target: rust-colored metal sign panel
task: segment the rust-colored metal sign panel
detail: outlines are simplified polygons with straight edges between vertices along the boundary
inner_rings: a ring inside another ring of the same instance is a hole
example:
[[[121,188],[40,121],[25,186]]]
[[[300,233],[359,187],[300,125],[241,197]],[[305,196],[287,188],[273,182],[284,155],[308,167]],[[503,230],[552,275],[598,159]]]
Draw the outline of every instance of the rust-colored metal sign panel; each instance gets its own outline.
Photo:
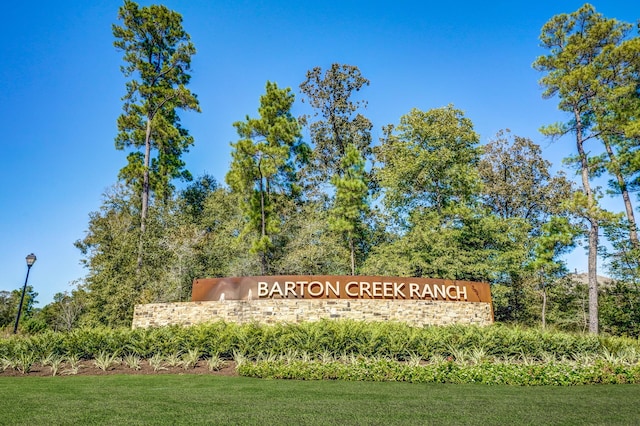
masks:
[[[486,283],[437,279],[370,276],[314,276],[284,275],[282,276],[259,276],[197,279],[193,281],[192,301],[247,300],[270,299],[381,299],[480,302],[491,303],[490,286]]]

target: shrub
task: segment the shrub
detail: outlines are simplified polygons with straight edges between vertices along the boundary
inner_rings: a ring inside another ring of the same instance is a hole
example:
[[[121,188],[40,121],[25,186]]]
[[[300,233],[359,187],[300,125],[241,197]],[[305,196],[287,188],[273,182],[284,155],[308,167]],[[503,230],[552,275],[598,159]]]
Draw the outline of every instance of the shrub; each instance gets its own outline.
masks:
[[[116,354],[127,354],[138,359],[145,359],[159,370],[160,360],[167,365],[193,366],[199,359],[218,358],[222,360],[234,360],[244,368],[257,368],[252,361],[282,362],[286,366],[284,376],[295,376],[299,373],[290,371],[293,363],[314,377],[339,378],[344,372],[344,365],[350,365],[349,377],[369,377],[366,368],[401,368],[407,380],[454,381],[487,383],[500,382],[521,383],[523,379],[516,377],[526,367],[532,368],[532,383],[537,380],[573,383],[574,368],[591,368],[599,362],[614,369],[621,368],[614,379],[597,368],[590,373],[589,382],[633,381],[640,361],[640,345],[638,339],[546,331],[497,324],[487,327],[457,325],[441,327],[416,327],[401,323],[385,322],[376,323],[324,320],[316,322],[268,325],[255,323],[242,325],[218,322],[188,327],[173,326],[145,329],[80,328],[67,332],[47,331],[33,336],[11,335],[0,338],[0,357],[3,361],[2,368],[18,365],[24,371],[30,369],[29,359],[41,360],[51,356],[99,361]],[[540,370],[550,378],[540,379],[539,364],[563,366]],[[379,360],[381,366],[371,364],[372,360]],[[366,367],[357,363],[368,359]],[[501,367],[487,367],[494,364]]]
[[[304,362],[300,361],[288,363],[281,360],[244,363],[238,366],[239,374],[250,377],[276,379],[317,380],[381,381],[402,381],[415,383],[472,384],[536,386],[542,385],[551,386],[585,385],[594,384],[640,384],[640,366],[615,366],[601,362],[591,365],[545,364],[530,365],[507,363],[487,363],[468,365],[451,361],[417,366],[391,360],[361,359],[354,363],[334,362],[325,363],[319,362]]]

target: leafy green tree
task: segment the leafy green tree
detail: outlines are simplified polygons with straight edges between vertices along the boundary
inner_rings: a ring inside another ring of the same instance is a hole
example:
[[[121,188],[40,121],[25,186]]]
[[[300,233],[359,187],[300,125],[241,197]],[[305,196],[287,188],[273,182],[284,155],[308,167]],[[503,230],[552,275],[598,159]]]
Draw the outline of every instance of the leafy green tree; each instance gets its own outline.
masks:
[[[342,159],[342,167],[344,171],[342,176],[336,174],[331,178],[331,182],[335,188],[335,198],[330,212],[329,221],[330,229],[343,235],[348,245],[350,254],[351,274],[356,275],[356,243],[358,231],[362,228],[365,215],[368,208],[368,199],[367,175],[365,169],[365,161],[355,145],[349,145],[346,149],[345,155]]]
[[[140,8],[136,3],[126,0],[117,15],[124,25],[113,25],[114,46],[124,52],[125,65],[121,67],[124,76],[132,78],[126,83],[127,91],[124,97],[123,113],[118,119],[118,134],[114,142],[118,150],[133,149],[128,156],[128,164],[120,172],[120,177],[140,191],[141,203],[139,224],[140,228],[137,267],[141,269],[143,258],[143,239],[145,235],[150,198],[152,192],[167,200],[171,192],[170,180],[176,178],[191,179],[190,175],[185,169],[181,156],[193,143],[193,139],[181,125],[177,110],[187,110],[200,111],[196,96],[186,87],[190,79],[191,56],[196,52],[189,35],[182,29],[182,16],[158,4]]]
[[[611,277],[618,281],[632,285],[635,288],[640,288],[640,256],[640,247],[635,246],[631,241],[629,234],[630,230],[625,221],[618,217],[613,220],[604,223],[603,228],[605,236],[609,242],[611,247],[605,254],[608,264],[608,271]]]
[[[173,198],[160,206],[154,206],[149,210],[147,236],[144,241],[145,264],[138,270],[136,255],[140,229],[138,228],[139,208],[136,195],[131,188],[118,184],[106,193],[100,210],[90,214],[88,229],[84,238],[76,242],[76,247],[80,249],[87,272],[80,287],[87,295],[85,308],[81,320],[84,324],[129,325],[135,304],[188,300],[193,277],[196,255],[195,248],[203,236],[195,224],[185,219],[178,209],[179,204]]]
[[[253,119],[247,116],[245,121],[233,123],[241,139],[233,145],[233,159],[226,179],[232,190],[242,195],[242,207],[248,222],[242,235],[255,235],[252,244],[252,251],[260,255],[262,275],[269,271],[269,258],[273,247],[272,236],[280,231],[281,221],[278,211],[278,198],[296,196],[298,186],[295,177],[295,166],[297,161],[304,158],[305,145],[301,142],[301,132],[299,123],[291,114],[294,96],[289,89],[279,89],[276,83],[267,82],[265,95],[261,97],[259,110],[260,118]]]
[[[250,252],[251,244],[248,239],[238,238],[246,224],[241,205],[241,195],[222,187],[217,187],[213,192],[209,193],[204,201],[202,213],[197,225],[202,237],[195,246],[197,256],[193,264],[198,268],[193,277],[210,277],[256,275],[260,270],[260,264]]]
[[[374,274],[408,276],[423,276],[437,278],[479,281],[498,283],[504,280],[510,269],[523,264],[526,253],[522,241],[526,240],[526,233],[521,232],[526,228],[519,224],[520,219],[504,220],[491,214],[480,206],[473,208],[466,206],[452,206],[440,211],[434,210],[417,209],[407,218],[407,226],[389,243],[377,246],[369,256],[363,268],[367,274]]]
[[[180,202],[182,203],[181,210],[194,221],[199,221],[204,214],[206,199],[219,188],[218,182],[212,176],[205,174],[197,179],[180,193]]]
[[[533,324],[537,319],[538,313],[535,309],[538,304],[536,286],[540,285],[540,273],[526,266],[535,260],[534,243],[539,236],[544,233],[543,228],[554,215],[568,215],[563,201],[571,197],[572,186],[562,173],[552,176],[549,170],[551,163],[543,158],[540,147],[529,139],[513,135],[508,130],[499,132],[495,138],[483,147],[484,151],[479,166],[479,170],[483,185],[482,190],[482,201],[485,207],[503,220],[511,222],[512,226],[519,226],[520,243],[521,249],[513,252],[520,254],[513,257],[512,261],[493,288],[493,293],[501,296],[494,301],[496,319],[503,321],[516,321],[520,323]],[[554,282],[558,282],[558,278],[554,272]]]
[[[605,147],[606,153],[591,158],[591,165],[594,176],[599,176],[606,171],[615,177],[609,181],[609,185],[613,194],[620,194],[623,200],[627,220],[625,226],[628,230],[627,235],[631,246],[637,249],[640,248],[640,244],[638,240],[637,225],[630,195],[630,190],[634,185],[629,183],[630,177],[633,183],[633,175],[637,173],[637,169],[629,167],[622,163],[627,155],[635,155],[635,151],[637,142],[632,144],[627,140],[620,140],[623,138],[607,135],[602,135],[601,138]],[[625,150],[627,152],[616,152],[617,149]]]
[[[427,208],[441,212],[446,208],[460,204],[469,206],[479,197],[479,184],[478,166],[481,150],[478,144],[478,136],[473,129],[473,124],[462,112],[450,106],[424,111],[413,109],[401,118],[398,127],[387,126],[380,146],[375,149],[377,166],[375,170],[376,178],[383,189],[385,206],[399,219],[418,208]]]
[[[11,298],[11,292],[2,290],[4,291],[0,291],[0,328],[8,326],[11,322],[12,317],[15,318],[14,307]]]
[[[530,223],[534,234],[538,232],[540,227],[551,215],[563,213],[563,201],[570,197],[572,186],[561,171],[553,177],[550,172],[551,163],[543,158],[540,147],[527,138],[513,135],[508,131],[499,131],[496,137],[483,147],[483,152],[479,167],[480,176],[483,184],[482,193],[482,202],[496,214],[503,218],[519,217]]]
[[[50,329],[57,331],[69,331],[76,327],[84,308],[86,292],[77,289],[71,292],[61,292],[54,295],[53,302],[43,307],[38,313],[38,317],[44,321]]]
[[[546,281],[547,285],[543,288],[547,292],[546,323],[555,329],[575,332],[586,333],[588,329],[588,286],[575,279],[575,275],[552,276],[552,280]],[[540,289],[536,288],[536,296],[540,294]],[[538,308],[539,314],[542,310]],[[534,306],[539,308],[539,304]]]
[[[277,260],[276,270],[284,274],[294,274],[305,275],[309,274],[322,275],[328,274],[347,275],[350,270],[350,254],[339,234],[331,231],[327,225],[330,221],[330,213],[325,204],[318,200],[310,200],[296,205],[288,202],[289,210],[286,214],[287,219],[283,224],[281,236],[284,240],[281,251],[282,255]]]
[[[492,214],[480,204],[481,186],[478,168],[481,152],[472,123],[461,111],[449,106],[424,112],[416,109],[401,118],[398,127],[388,126],[380,146],[375,148],[376,160],[375,174],[383,195],[382,203],[395,219],[396,237],[392,237],[390,243],[376,248],[365,264],[367,272],[399,275],[487,281],[498,281],[508,265],[516,263],[510,257],[524,257],[523,251],[516,242],[523,242],[523,227],[519,218],[502,219]]]
[[[578,164],[581,174],[583,197],[574,201],[589,224],[588,236],[589,316],[589,332],[598,333],[598,300],[597,261],[599,222],[601,215],[596,196],[590,182],[592,171],[586,142],[599,136],[598,129],[593,119],[599,104],[600,94],[608,91],[607,71],[609,67],[609,51],[623,39],[627,30],[627,25],[611,19],[607,19],[595,12],[593,6],[586,4],[574,13],[556,15],[543,26],[540,37],[541,46],[549,51],[549,54],[537,58],[533,65],[535,69],[545,73],[540,82],[545,89],[543,96],[547,98],[558,97],[559,108],[569,114],[570,118],[567,122],[555,124],[542,129],[543,133],[553,137],[558,137],[568,134],[574,134],[578,156],[571,160]]]
[[[601,296],[602,300],[602,323],[603,331],[616,335],[625,335],[637,339],[640,335],[640,291],[637,285],[621,281],[616,280],[609,286],[603,289]]]
[[[0,291],[0,328],[14,325],[16,317],[22,292],[22,288],[9,291]],[[35,305],[39,303],[37,300],[38,293],[34,291],[33,286],[27,285],[22,309],[20,324],[29,319],[36,310]]]
[[[369,187],[373,187],[373,181],[365,167],[372,154],[371,141],[372,123],[359,112],[367,106],[365,101],[356,99],[357,93],[370,83],[356,66],[334,63],[324,72],[321,67],[316,67],[307,72],[306,79],[300,86],[304,99],[314,110],[313,115],[303,115],[300,122],[308,126],[313,147],[312,166],[306,170],[312,184],[310,193],[330,206],[329,223],[331,230],[336,231],[343,236],[350,252],[351,273],[355,274],[358,252],[362,258],[368,250],[366,222],[366,200]],[[331,184],[335,189],[322,193],[323,184]]]
[[[139,236],[139,210],[131,199],[134,195],[131,189],[118,185],[105,192],[103,203],[99,211],[90,213],[88,229],[83,239],[76,241],[75,245],[83,255],[82,263],[88,271],[80,287],[88,293],[88,306],[83,318],[84,322],[112,325],[124,325],[130,323],[134,305],[140,302],[143,283],[136,272],[136,252]]]
[[[640,100],[638,96],[638,77],[640,73],[640,37],[628,38],[632,25],[611,20],[611,25],[616,25],[620,32],[618,42],[605,48],[602,53],[599,66],[602,67],[600,82],[602,89],[597,95],[592,118],[606,152],[591,159],[594,172],[598,174],[606,170],[613,178],[610,182],[611,191],[622,196],[626,214],[629,240],[634,249],[639,247],[636,222],[629,192],[635,188],[634,182],[640,175],[638,166],[640,131],[633,128],[640,115]]]
[[[362,108],[366,107],[366,102],[353,99],[356,93],[371,83],[364,77],[356,66],[335,63],[323,73],[321,67],[316,67],[307,72],[307,78],[300,86],[301,92],[305,95],[308,102],[315,111],[312,117],[319,117],[316,121],[308,122],[313,118],[308,116],[302,116],[302,122],[309,125],[310,134],[314,149],[314,165],[313,170],[318,176],[321,183],[328,183],[334,174],[342,175],[344,171],[339,160],[345,156],[348,145],[354,145],[365,160],[369,159],[371,154],[371,134],[372,124],[367,118],[358,112]]]
[[[575,246],[575,240],[578,234],[579,230],[569,222],[567,217],[554,216],[542,225],[541,233],[536,237],[533,250],[534,254],[534,259],[528,266],[539,278],[540,289],[542,294],[542,307],[541,311],[542,329],[546,328],[547,297],[548,295],[547,288],[551,283],[556,282],[566,274],[566,267],[564,262],[560,257]]]

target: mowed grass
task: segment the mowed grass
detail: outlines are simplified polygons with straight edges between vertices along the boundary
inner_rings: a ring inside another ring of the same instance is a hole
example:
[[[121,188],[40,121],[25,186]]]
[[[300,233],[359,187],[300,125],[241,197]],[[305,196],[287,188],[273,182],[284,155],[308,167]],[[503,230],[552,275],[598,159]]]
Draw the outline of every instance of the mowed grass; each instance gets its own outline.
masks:
[[[204,375],[111,375],[106,376],[32,377],[0,377],[0,424],[7,425],[176,424],[195,425],[199,424],[316,425],[471,424],[486,425],[524,424],[603,425],[640,423],[640,385],[611,385],[568,387],[532,387],[325,381],[287,381]]]

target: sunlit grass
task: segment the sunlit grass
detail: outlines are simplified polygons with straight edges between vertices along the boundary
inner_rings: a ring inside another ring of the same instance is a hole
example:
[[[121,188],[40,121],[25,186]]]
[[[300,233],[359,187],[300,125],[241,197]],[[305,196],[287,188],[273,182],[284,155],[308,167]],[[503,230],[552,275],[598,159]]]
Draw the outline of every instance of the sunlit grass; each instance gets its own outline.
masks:
[[[259,380],[250,378],[184,374],[180,375],[134,375],[35,377],[0,377],[0,424],[22,425],[45,424],[280,424],[484,424],[634,424],[639,420],[637,402],[640,398],[640,385],[554,387],[531,387],[464,385],[434,385],[368,382]]]

